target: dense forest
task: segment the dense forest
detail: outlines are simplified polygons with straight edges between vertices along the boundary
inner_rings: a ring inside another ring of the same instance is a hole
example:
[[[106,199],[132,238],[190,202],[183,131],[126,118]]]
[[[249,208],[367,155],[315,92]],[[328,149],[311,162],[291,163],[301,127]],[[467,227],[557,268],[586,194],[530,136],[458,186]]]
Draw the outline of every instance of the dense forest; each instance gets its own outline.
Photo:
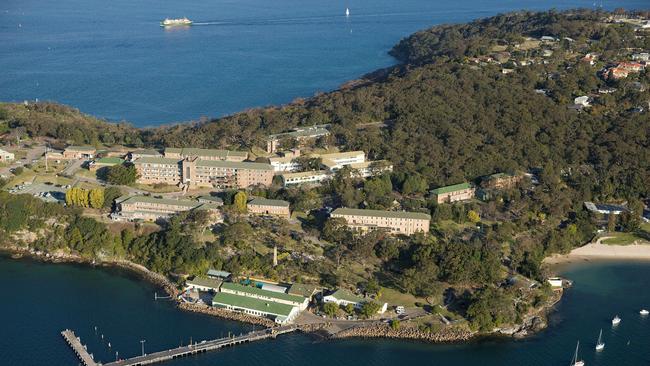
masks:
[[[390,52],[401,62],[394,67],[371,74],[341,89],[284,106],[253,109],[223,118],[175,126],[138,130],[126,124],[107,124],[67,107],[48,103],[0,105],[0,117],[9,139],[21,134],[46,137],[76,144],[122,144],[136,147],[189,146],[239,149],[262,145],[264,136],[298,126],[332,123],[331,142],[344,150],[363,149],[371,159],[388,159],[395,164],[395,172],[367,180],[355,179],[343,168],[329,184],[313,189],[271,187],[252,192],[256,195],[290,200],[294,209],[311,213],[301,222],[304,231],[327,243],[319,250],[305,249],[308,241],[291,239],[288,230],[261,223],[249,223],[235,215],[216,234],[218,239],[202,244],[195,233],[197,218],[179,216],[160,232],[140,235],[129,231],[106,236],[72,212],[66,214],[71,226],[64,233],[77,244],[79,233],[100,232],[89,241],[110,252],[128,251],[132,258],[162,272],[194,272],[209,266],[223,267],[238,273],[257,273],[289,279],[312,278],[327,286],[360,286],[371,281],[422,297],[450,295],[464,305],[458,310],[481,329],[512,321],[538,302],[543,293],[532,299],[510,301],[520,295],[503,284],[509,274],[543,279],[542,259],[550,254],[567,251],[592,239],[595,229],[593,220],[583,207],[584,200],[627,202],[632,212],[611,225],[625,231],[638,230],[641,200],[648,198],[650,183],[650,118],[647,110],[650,93],[639,85],[650,85],[650,74],[647,70],[623,80],[605,80],[599,70],[614,62],[626,60],[632,50],[650,50],[650,36],[640,36],[630,24],[603,22],[611,14],[585,10],[562,12],[510,13],[459,25],[440,25],[403,39]],[[324,219],[316,210],[326,205],[430,212],[433,216],[432,235],[394,238],[375,234],[356,236],[337,221]],[[477,179],[496,172],[533,172],[539,182],[533,185],[529,178],[481,203],[438,205],[426,194],[430,188]],[[303,255],[288,256],[279,268],[273,268],[258,249],[261,245]],[[14,216],[3,224],[5,232],[44,225],[39,221]],[[521,47],[527,40],[554,37],[552,56],[541,56],[543,49]],[[471,60],[507,50],[511,60],[503,63],[475,63]],[[595,95],[591,108],[579,111],[569,108],[576,96]],[[600,54],[600,63],[595,66],[579,61],[587,52]],[[17,202],[0,193],[0,202],[8,213]],[[371,122],[385,122],[385,127],[359,128]],[[598,89],[613,88],[615,92],[599,95]],[[522,67],[520,60],[537,60]],[[503,313],[490,313],[497,307]],[[323,259],[305,261],[305,257]]]

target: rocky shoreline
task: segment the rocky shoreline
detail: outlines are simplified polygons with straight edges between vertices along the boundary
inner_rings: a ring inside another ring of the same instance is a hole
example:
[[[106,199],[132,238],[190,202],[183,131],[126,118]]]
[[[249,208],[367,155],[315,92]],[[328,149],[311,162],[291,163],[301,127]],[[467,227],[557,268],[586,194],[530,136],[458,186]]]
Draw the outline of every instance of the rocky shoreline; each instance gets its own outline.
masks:
[[[237,321],[255,325],[263,326],[269,328],[277,326],[277,324],[266,318],[252,316],[242,313],[215,308],[207,305],[201,305],[178,302],[177,307],[182,310],[197,313],[205,314],[229,320]]]
[[[435,332],[424,331],[413,327],[405,327],[398,329],[394,329],[385,323],[371,324],[373,325],[355,327],[344,330],[331,336],[333,339],[356,338],[379,338],[398,339],[417,340],[435,343],[446,343],[467,341],[475,337],[479,333],[458,327],[451,326],[443,328],[441,331]]]

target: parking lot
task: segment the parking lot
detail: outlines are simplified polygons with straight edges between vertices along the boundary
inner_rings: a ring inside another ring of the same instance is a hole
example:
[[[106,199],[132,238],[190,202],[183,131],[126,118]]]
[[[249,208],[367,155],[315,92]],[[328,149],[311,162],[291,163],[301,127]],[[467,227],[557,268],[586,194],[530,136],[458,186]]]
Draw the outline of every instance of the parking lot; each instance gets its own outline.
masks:
[[[9,192],[15,194],[31,194],[36,197],[40,198],[45,201],[52,202],[65,202],[65,193],[67,189],[67,186],[59,186],[51,184],[39,183],[35,183],[33,184],[22,184],[10,189],[9,188]]]

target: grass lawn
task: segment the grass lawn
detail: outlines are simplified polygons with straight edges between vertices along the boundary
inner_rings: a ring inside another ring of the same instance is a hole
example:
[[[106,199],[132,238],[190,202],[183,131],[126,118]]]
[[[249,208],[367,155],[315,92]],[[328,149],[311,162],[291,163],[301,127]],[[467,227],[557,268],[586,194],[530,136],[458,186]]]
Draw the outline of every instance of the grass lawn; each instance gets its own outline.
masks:
[[[645,222],[641,224],[639,231],[632,233],[627,233],[619,232],[607,233],[603,235],[611,237],[602,241],[603,244],[614,245],[628,245],[632,244],[636,241],[643,241],[648,242],[648,238],[650,238],[650,223],[645,223]]]
[[[396,290],[388,288],[382,287],[382,295],[378,302],[386,302],[390,305],[398,306],[399,305],[407,307],[415,307],[415,303],[418,302],[423,304],[427,304],[426,299],[416,297],[410,294],[400,292]]]
[[[151,185],[139,184],[138,185],[137,183],[132,185],[132,187],[149,192],[154,193],[160,193],[181,192],[180,188],[171,185],[167,185],[159,187],[155,187]]]
[[[73,180],[69,178],[57,176],[52,174],[44,175],[45,174],[40,174],[35,177],[34,183],[50,183],[62,185],[68,185],[73,183]]]

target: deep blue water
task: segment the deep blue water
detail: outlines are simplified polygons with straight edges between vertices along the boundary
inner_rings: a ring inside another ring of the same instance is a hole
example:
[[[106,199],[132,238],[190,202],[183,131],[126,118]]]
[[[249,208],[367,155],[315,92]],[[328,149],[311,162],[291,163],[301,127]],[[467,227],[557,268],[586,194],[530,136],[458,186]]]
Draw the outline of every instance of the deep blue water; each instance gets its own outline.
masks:
[[[112,120],[129,120],[140,126],[197,119],[202,116],[219,116],[251,107],[288,102],[298,97],[308,97],[319,91],[333,90],[344,82],[396,62],[386,53],[398,40],[416,31],[438,23],[462,22],[511,10],[588,7],[593,6],[593,0],[478,0],[456,1],[423,0],[69,0],[2,0],[0,4],[0,101],[51,100],[71,105],[91,114]],[[158,25],[162,18],[187,16],[200,24],[187,29],[164,30]],[[625,7],[630,9],[648,7],[647,0],[604,1],[605,8]],[[351,16],[345,19],[345,7],[350,7]]]
[[[575,281],[575,286],[567,292],[551,319],[552,327],[531,338],[517,341],[508,339],[484,340],[468,344],[436,345],[408,341],[364,340],[323,341],[301,334],[282,336],[275,340],[249,344],[166,363],[171,366],[192,365],[199,366],[218,365],[222,366],[325,365],[349,366],[368,365],[479,365],[483,366],[512,365],[568,365],[577,340],[583,345],[581,354],[588,365],[645,366],[650,360],[650,318],[639,317],[638,309],[650,306],[650,294],[647,289],[647,280],[650,276],[650,263],[611,263],[603,262],[570,266],[563,274]],[[11,260],[0,257],[0,287],[3,291],[0,303],[0,365],[77,365],[78,361],[59,335],[63,328],[73,328],[99,360],[106,362],[114,359],[116,349],[123,358],[140,354],[140,339],[146,339],[146,351],[154,351],[195,340],[208,339],[232,332],[248,331],[253,327],[177,310],[168,302],[153,300],[155,288],[118,270],[96,270],[82,266],[44,264],[27,260]],[[604,329],[605,351],[597,354],[593,348],[600,328]],[[611,318],[618,313],[624,321],[616,328],[611,328]],[[98,326],[98,335],[94,331],[94,326]],[[106,347],[110,340],[113,348]]]

